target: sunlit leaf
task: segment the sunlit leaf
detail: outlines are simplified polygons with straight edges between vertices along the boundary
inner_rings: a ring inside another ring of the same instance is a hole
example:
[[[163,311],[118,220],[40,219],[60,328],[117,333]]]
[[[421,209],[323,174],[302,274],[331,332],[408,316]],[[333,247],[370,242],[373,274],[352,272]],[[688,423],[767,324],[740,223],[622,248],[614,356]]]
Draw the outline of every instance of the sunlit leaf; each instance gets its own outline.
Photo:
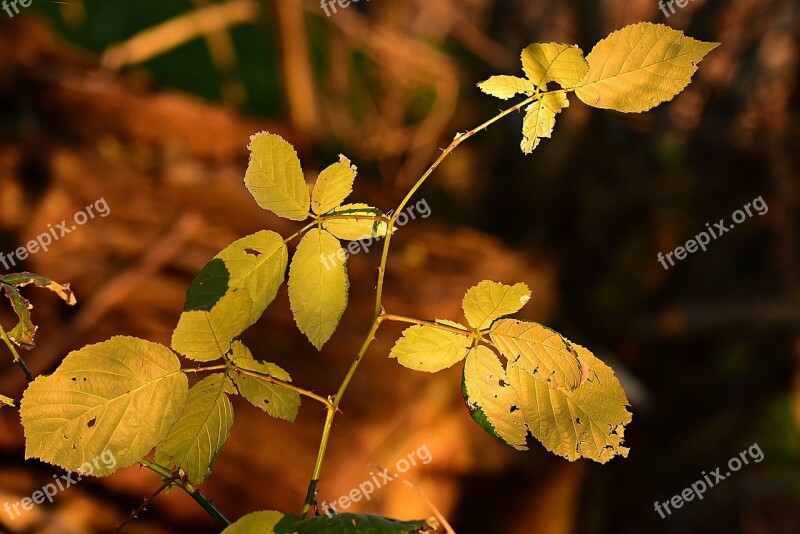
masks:
[[[577,389],[570,391],[552,389],[540,380],[536,379],[522,366],[515,362],[508,362],[507,373],[509,382],[519,396],[519,407],[532,434],[549,450],[571,461],[583,457],[604,463],[617,455],[627,456],[629,450],[622,445],[625,427],[632,419],[627,409],[628,402],[624,392],[612,370],[583,347],[572,345],[588,368],[588,377]]]
[[[544,95],[541,100],[537,100],[527,107],[525,116],[523,120],[523,139],[521,143],[521,148],[524,154],[530,154],[539,144],[542,138],[550,138],[555,125],[556,115],[564,108],[568,107],[569,103],[566,95],[562,92],[552,92]]]
[[[252,302],[246,291],[234,289],[225,294],[213,307],[210,311],[198,310],[183,312],[172,337],[172,348],[184,356],[197,361],[204,362],[222,358],[230,349],[232,340],[238,336],[247,328],[251,316]]]
[[[181,468],[193,484],[201,484],[210,473],[218,455],[229,438],[233,420],[233,407],[226,395],[227,377],[223,374],[212,374],[194,385],[189,391],[185,409],[179,420],[172,426],[165,440],[155,450],[155,461],[164,466]]]
[[[291,263],[289,277],[288,289],[291,307],[298,327],[319,351],[336,329],[347,305],[349,282],[345,265],[345,256],[338,239],[326,231],[313,228],[301,239]]]
[[[284,514],[276,511],[260,511],[248,514],[227,527],[222,534],[275,534],[275,528],[279,521],[284,518]]]
[[[486,280],[468,290],[462,302],[462,307],[469,324],[474,328],[480,330],[487,328],[497,319],[517,312],[529,301],[531,293],[527,286],[523,283],[519,283],[512,286],[505,285],[494,281]]]
[[[380,516],[352,514],[348,513],[338,514],[331,513],[330,516],[324,515],[302,519],[295,516],[285,516],[274,528],[275,534],[327,534],[331,533],[340,534],[409,534],[428,533],[433,534],[436,530],[426,521],[400,521]]]
[[[13,328],[7,332],[8,338],[17,345],[29,350],[35,346],[34,337],[38,327],[33,324],[30,311],[32,307],[28,300],[22,296],[16,287],[0,283],[0,287],[8,298],[12,305],[12,308],[18,319],[18,323]]]
[[[410,326],[403,332],[403,336],[396,342],[390,353],[390,358],[396,358],[401,365],[418,371],[437,372],[449,367],[465,358],[472,341],[470,337],[431,326],[424,325]]]
[[[536,323],[506,319],[502,319],[494,323],[490,335],[492,341],[509,362],[515,362],[516,366],[551,388],[575,389],[581,382],[583,375],[583,369],[575,351],[567,340],[555,331]]]
[[[515,76],[501,75],[493,76],[486,80],[477,84],[481,91],[492,96],[505,100],[513,97],[518,94],[531,94],[535,89],[534,84],[529,80]]]
[[[686,36],[682,32],[660,24],[640,23],[625,27],[611,34],[596,45],[587,58],[590,67],[587,75],[576,88],[576,96],[590,106],[626,112],[640,112],[648,110],[663,102],[671,100],[687,86],[704,56],[717,47],[719,43],[702,42]]]
[[[332,211],[323,222],[323,227],[332,234],[340,239],[353,241],[384,237],[387,230],[387,222],[375,220],[374,217],[384,215],[381,211],[366,204],[357,203],[344,205]]]
[[[23,397],[20,412],[26,438],[26,458],[36,458],[57,465],[69,471],[81,471],[103,476],[135,463],[166,437],[167,433],[183,412],[187,399],[188,382],[177,357],[169,349],[158,344],[130,337],[114,337],[108,341],[85,347],[68,355],[52,375],[39,377],[30,384]],[[112,455],[114,462],[98,461],[104,453]]]
[[[274,417],[290,421],[294,421],[298,413],[301,402],[300,395],[296,392],[271,383],[263,379],[244,374],[239,371],[231,370],[229,374],[243,397],[256,406]],[[264,374],[285,382],[292,382],[289,374],[277,365],[271,363],[256,361],[247,347],[237,340],[232,347],[231,361],[239,368]]]
[[[558,43],[536,43],[525,48],[522,53],[523,69],[531,82],[543,90],[548,82],[554,81],[563,87],[568,88],[577,84],[584,78],[589,67],[580,48],[576,46]]]
[[[341,155],[339,162],[332,164],[321,172],[315,184],[311,199],[311,205],[315,214],[322,215],[338,207],[352,191],[357,170],[345,156]]]
[[[479,346],[470,350],[465,362],[462,391],[473,419],[491,434],[507,444],[519,450],[525,450],[527,434],[524,417],[518,406],[519,402],[517,393],[508,383],[505,370],[492,350],[485,346]]]
[[[278,135],[262,132],[251,137],[249,148],[251,156],[245,178],[245,184],[259,206],[287,219],[301,221],[309,217],[310,195],[297,154],[292,146]]]

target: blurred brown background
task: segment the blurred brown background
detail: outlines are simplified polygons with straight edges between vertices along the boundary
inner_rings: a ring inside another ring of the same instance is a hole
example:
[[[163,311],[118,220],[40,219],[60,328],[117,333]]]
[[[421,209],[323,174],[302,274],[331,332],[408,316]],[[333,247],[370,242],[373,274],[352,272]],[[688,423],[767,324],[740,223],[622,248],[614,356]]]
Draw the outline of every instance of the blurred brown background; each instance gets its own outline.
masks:
[[[414,373],[385,358],[400,329],[383,330],[347,394],[334,430],[320,488],[320,500],[334,500],[369,478],[370,464],[388,465],[425,445],[434,459],[407,474],[461,533],[706,532],[786,533],[800,531],[800,271],[798,251],[798,43],[800,3],[792,0],[695,0],[665,21],[696,38],[723,42],[702,64],[690,87],[673,101],[641,116],[591,110],[574,98],[552,137],[527,158],[519,150],[521,116],[514,115],[460,147],[421,192],[434,214],[399,231],[389,262],[386,303],[391,313],[458,319],[463,291],[481,279],[528,283],[534,295],[523,316],[552,326],[610,363],[628,391],[635,417],[626,434],[631,453],[604,466],[558,459],[536,444],[528,454],[507,449],[472,422],[460,396],[460,366],[432,376]],[[292,234],[294,226],[258,209],[243,186],[248,135],[263,129],[283,134],[297,146],[309,178],[345,152],[360,169],[354,198],[389,210],[456,132],[470,129],[506,106],[474,88],[491,74],[519,74],[519,50],[536,40],[578,43],[587,53],[595,42],[626,23],[664,20],[656,1],[364,0],[327,17],[317,2],[292,0],[185,1],[39,0],[12,19],[0,10],[0,249],[9,252],[102,196],[112,210],[108,217],[95,219],[20,266],[73,286],[80,304],[69,309],[46,293],[30,288],[40,346],[25,356],[34,373],[51,372],[70,350],[123,333],[168,344],[192,276],[230,241],[265,227]],[[316,452],[324,413],[306,401],[295,425],[275,420],[237,400],[234,432],[203,490],[231,520],[256,509],[299,511]],[[282,364],[298,383],[325,395],[336,390],[368,326],[378,260],[375,252],[351,258],[351,304],[334,339],[318,354],[292,324],[285,290],[244,338],[258,356]],[[12,522],[0,509],[0,531],[58,533],[109,532],[160,483],[153,474],[134,467],[104,479],[85,481]],[[28,496],[59,472],[54,467],[23,459],[23,434],[15,411],[0,409],[0,505]],[[126,532],[215,532],[219,530],[195,503],[176,490],[156,501]],[[655,259],[760,195],[769,206],[768,214],[755,216],[666,272]],[[652,508],[756,442],[765,456],[663,520]],[[348,510],[409,518],[433,515],[414,490],[396,482]],[[19,399],[25,380],[6,355],[0,365],[0,392]],[[0,318],[8,326],[13,318],[4,305]]]

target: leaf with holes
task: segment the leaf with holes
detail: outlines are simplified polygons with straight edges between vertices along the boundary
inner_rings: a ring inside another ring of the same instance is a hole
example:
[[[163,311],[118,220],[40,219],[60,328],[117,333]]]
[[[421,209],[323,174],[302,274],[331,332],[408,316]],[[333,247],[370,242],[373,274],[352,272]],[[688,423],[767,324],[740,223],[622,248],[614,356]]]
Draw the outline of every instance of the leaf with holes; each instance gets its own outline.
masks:
[[[203,362],[215,360],[223,357],[230,349],[232,340],[237,337],[247,328],[251,316],[252,302],[246,291],[233,289],[226,294],[208,311],[200,309],[182,313],[172,338],[172,349],[193,360]]]
[[[52,375],[39,377],[29,385],[22,399],[20,413],[26,439],[26,458],[38,458],[67,470],[89,472],[97,476],[108,475],[119,469],[133,465],[165,438],[169,430],[182,414],[187,400],[188,382],[177,357],[167,347],[132,337],[114,337],[108,341],[85,347],[68,355]],[[114,461],[106,461],[108,454]]]
[[[185,409],[179,420],[173,425],[164,441],[155,450],[155,461],[164,466],[181,468],[193,484],[200,484],[207,478],[220,452],[229,438],[233,420],[233,408],[226,394],[230,386],[228,379],[224,374],[212,374],[194,385],[189,391]]]
[[[597,108],[612,109],[623,112],[640,112],[648,110],[675,97],[689,84],[699,62],[720,43],[699,41],[687,36],[682,32],[661,24],[639,23],[622,28],[600,41],[588,55],[589,72],[576,88],[575,93],[584,103]]]
[[[552,389],[532,375],[517,362],[508,362],[507,373],[509,382],[519,397],[519,408],[531,433],[549,450],[571,461],[584,457],[603,463],[618,455],[627,456],[629,450],[622,445],[625,427],[631,420],[631,414],[627,409],[628,403],[625,393],[611,369],[586,349],[578,345],[571,345],[588,368],[587,379],[575,390]]]
[[[291,307],[297,325],[319,351],[336,329],[347,305],[349,283],[345,262],[346,256],[337,239],[326,231],[313,228],[301,239],[291,263],[289,277],[288,289]]]
[[[391,350],[390,357],[396,358],[401,365],[414,370],[429,372],[437,372],[449,367],[465,358],[472,342],[471,337],[431,326],[425,325],[418,325],[407,328]]]
[[[496,319],[516,313],[529,301],[531,292],[523,282],[510,286],[489,280],[485,280],[468,290],[462,302],[462,307],[468,322],[474,329],[481,330],[488,328]]]
[[[252,136],[248,147],[251,155],[245,178],[246,186],[260,207],[286,219],[301,221],[309,217],[310,196],[308,187],[305,181],[300,162],[292,145],[278,135],[262,132]]]
[[[509,385],[505,370],[492,350],[485,346],[479,346],[470,350],[466,359],[462,382],[462,392],[473,419],[491,435],[508,445],[518,450],[526,450],[527,430],[522,412],[518,409],[519,399],[515,390]]]
[[[541,100],[537,100],[527,107],[525,116],[523,120],[523,139],[521,143],[521,148],[524,154],[529,154],[537,147],[542,139],[551,137],[556,121],[556,115],[563,109],[568,107],[569,103],[564,93],[553,92],[543,95]]]
[[[300,395],[295,391],[270,383],[265,379],[243,373],[235,369],[229,369],[229,375],[236,385],[241,395],[254,405],[274,417],[293,422],[297,416],[301,403]],[[237,340],[233,345],[230,359],[237,368],[264,374],[284,382],[292,382],[289,374],[277,365],[271,363],[256,361],[247,347]]]
[[[491,340],[506,359],[551,388],[575,389],[582,382],[584,369],[576,353],[566,339],[556,332],[540,324],[509,319],[501,319],[494,324],[490,333]]]

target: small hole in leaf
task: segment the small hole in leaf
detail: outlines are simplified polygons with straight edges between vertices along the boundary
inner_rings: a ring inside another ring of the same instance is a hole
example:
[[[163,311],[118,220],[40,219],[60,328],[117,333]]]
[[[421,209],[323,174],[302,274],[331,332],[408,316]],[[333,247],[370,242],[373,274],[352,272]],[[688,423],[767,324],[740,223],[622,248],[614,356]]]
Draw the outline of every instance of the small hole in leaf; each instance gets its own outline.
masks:
[[[254,249],[248,248],[244,248],[246,249],[243,249],[246,254],[252,255],[256,257],[259,257],[261,254],[262,253]]]
[[[265,399],[264,402],[264,404],[268,404],[271,402],[267,399]]]
[[[70,379],[74,382],[77,381],[77,377],[73,377]]]
[[[518,410],[518,407],[516,405],[512,405],[509,411],[511,413],[513,413]]]
[[[509,384],[503,380],[501,378],[498,383],[501,388],[504,387],[505,387]]]
[[[92,427],[96,424],[96,418],[93,417],[93,418],[88,421],[87,423],[87,427],[91,428]]]

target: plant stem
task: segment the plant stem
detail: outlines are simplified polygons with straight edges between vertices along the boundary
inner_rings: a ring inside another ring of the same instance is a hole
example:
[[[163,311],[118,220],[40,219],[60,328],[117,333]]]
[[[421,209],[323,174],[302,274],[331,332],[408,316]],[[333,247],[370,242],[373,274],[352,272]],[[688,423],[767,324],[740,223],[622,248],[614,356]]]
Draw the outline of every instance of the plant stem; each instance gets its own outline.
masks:
[[[11,398],[4,395],[0,395],[0,403],[15,408],[19,409],[19,402]]]
[[[398,216],[425,182],[444,160],[463,142],[508,115],[518,110],[537,99],[541,98],[541,94],[537,93],[507,109],[473,129],[463,134],[457,134],[450,144],[418,180],[394,211],[388,222],[386,234],[379,267],[374,313],[370,328],[359,351],[355,357],[338,390],[332,401],[333,411],[329,410],[325,423],[315,465],[305,501],[300,516],[306,516],[314,502],[317,484],[319,480],[335,413],[360,363],[364,357],[375,336],[380,325],[384,319],[403,320],[407,319],[415,323],[419,321],[383,313],[382,299],[386,268],[389,250],[396,220]]]
[[[176,479],[172,482],[188,494],[214,518],[219,523],[224,526],[231,525],[230,521],[207,499],[203,496],[201,492],[188,482],[178,479]],[[146,459],[139,460],[139,463],[160,475],[165,481],[173,479],[174,473],[165,467],[159,464],[150,461]]]
[[[478,338],[479,334],[464,329],[458,328],[434,321],[429,321],[401,316],[393,314],[382,314],[380,317],[381,320],[386,320],[405,323],[422,326],[428,326],[442,330],[455,333],[469,337]]]
[[[24,361],[19,355],[11,340],[10,340],[1,324],[0,326],[0,336],[5,343],[8,347],[12,354],[15,361],[20,367],[25,374],[26,378],[29,382],[34,380]]]

